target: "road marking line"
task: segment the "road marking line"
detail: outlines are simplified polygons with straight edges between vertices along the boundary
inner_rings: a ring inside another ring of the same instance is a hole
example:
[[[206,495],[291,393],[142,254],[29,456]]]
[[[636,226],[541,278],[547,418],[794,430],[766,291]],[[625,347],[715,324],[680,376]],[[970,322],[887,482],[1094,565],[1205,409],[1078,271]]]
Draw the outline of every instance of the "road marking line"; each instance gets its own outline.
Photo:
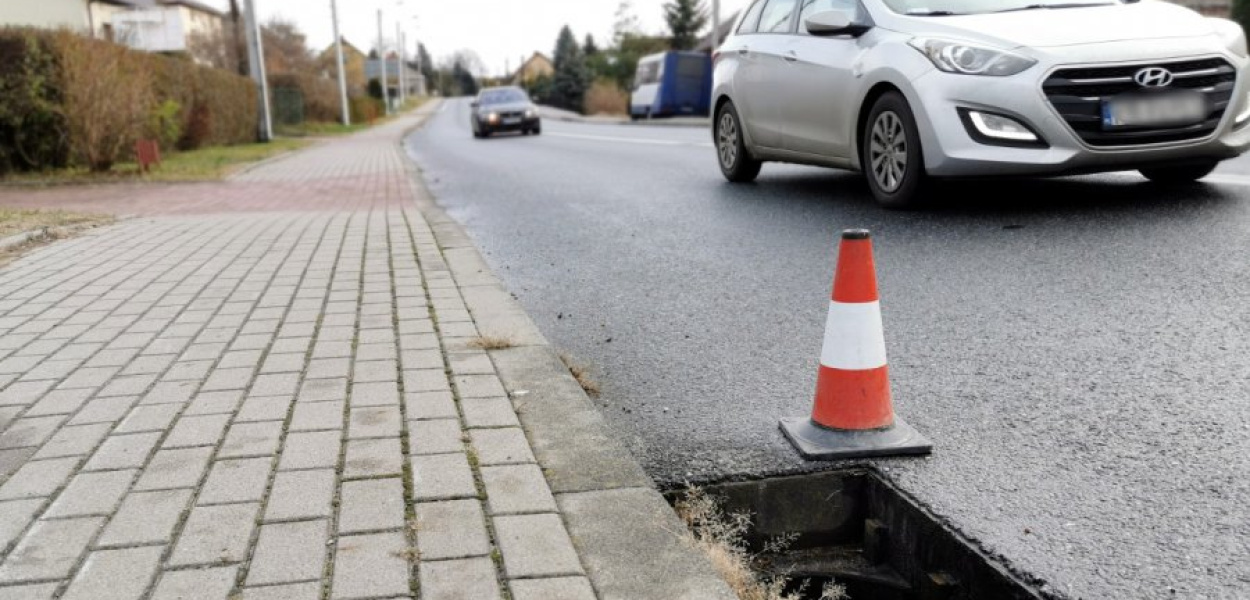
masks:
[[[596,141],[615,142],[649,145],[676,146],[686,146],[706,148],[710,148],[714,146],[709,142],[702,143],[698,142],[686,142],[682,141],[619,137],[563,133],[548,132],[547,135],[558,137]]]

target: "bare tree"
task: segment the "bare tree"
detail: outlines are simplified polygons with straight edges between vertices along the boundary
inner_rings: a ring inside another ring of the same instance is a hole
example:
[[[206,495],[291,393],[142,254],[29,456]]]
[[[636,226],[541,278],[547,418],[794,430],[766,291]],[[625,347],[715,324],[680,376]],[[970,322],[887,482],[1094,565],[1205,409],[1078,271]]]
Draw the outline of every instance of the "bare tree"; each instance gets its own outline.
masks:
[[[457,51],[452,55],[450,64],[459,64],[463,69],[476,76],[483,76],[486,72],[485,64],[477,53],[470,49],[462,49]]]
[[[286,73],[309,74],[318,72],[317,64],[312,52],[307,45],[306,35],[292,22],[277,18],[273,18],[261,28],[265,53],[266,72],[272,75]]]
[[[243,21],[237,0],[230,0],[230,41],[233,48],[233,55],[236,62],[233,70],[243,76],[249,76],[249,67],[246,46],[246,39],[243,29]]]
[[[197,32],[189,35],[187,43],[188,52],[196,62],[217,68],[232,71],[237,71],[239,64],[239,47],[235,42],[235,37],[232,29],[224,27],[213,33]]]

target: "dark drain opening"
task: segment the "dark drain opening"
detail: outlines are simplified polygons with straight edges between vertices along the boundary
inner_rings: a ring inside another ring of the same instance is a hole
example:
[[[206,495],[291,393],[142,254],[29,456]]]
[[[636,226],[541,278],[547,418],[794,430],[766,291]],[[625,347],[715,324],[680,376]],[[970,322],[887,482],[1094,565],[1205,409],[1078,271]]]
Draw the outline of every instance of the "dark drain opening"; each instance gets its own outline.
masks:
[[[784,552],[761,555],[756,569],[770,575],[782,575],[796,582],[809,580],[813,599],[823,584],[831,578],[844,585],[853,600],[1016,600],[1048,598],[1035,585],[1012,573],[935,518],[891,484],[869,471],[853,470],[703,485],[704,492],[720,501],[726,513],[749,513],[751,525],[745,537],[753,552],[762,552],[768,542],[783,536],[797,536]],[[665,494],[672,503],[680,498],[683,490],[672,490]]]

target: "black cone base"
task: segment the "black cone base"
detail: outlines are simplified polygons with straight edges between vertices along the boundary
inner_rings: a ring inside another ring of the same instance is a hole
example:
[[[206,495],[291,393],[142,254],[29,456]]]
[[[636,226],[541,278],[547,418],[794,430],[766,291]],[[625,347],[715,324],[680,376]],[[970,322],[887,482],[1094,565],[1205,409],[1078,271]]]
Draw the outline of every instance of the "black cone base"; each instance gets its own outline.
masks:
[[[892,428],[881,430],[853,431],[827,429],[816,424],[809,418],[787,418],[780,421],[780,429],[804,458],[810,460],[827,460],[929,454],[933,448],[931,442],[902,420],[896,417]]]

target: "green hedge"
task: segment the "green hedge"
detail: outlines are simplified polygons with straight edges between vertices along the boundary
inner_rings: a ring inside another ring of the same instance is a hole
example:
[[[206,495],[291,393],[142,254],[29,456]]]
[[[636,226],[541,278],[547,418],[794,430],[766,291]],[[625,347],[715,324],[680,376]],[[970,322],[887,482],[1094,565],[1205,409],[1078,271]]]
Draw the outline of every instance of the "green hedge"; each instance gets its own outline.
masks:
[[[56,76],[56,62],[47,36],[37,36],[28,31],[0,29],[0,174],[15,170],[64,167],[69,162],[69,145],[66,133],[67,127],[62,112],[57,109],[61,103],[61,88]]]
[[[255,141],[257,114],[256,90],[250,79],[222,70],[201,66],[182,58],[126,50],[118,52],[118,47],[108,42],[82,38],[70,33],[22,28],[0,28],[0,133],[0,174],[14,170],[37,170],[85,163],[84,157],[98,154],[83,151],[82,146],[93,144],[96,136],[87,136],[76,123],[83,123],[82,115],[67,114],[67,98],[89,97],[97,106],[102,95],[113,93],[131,103],[138,97],[149,117],[144,125],[126,124],[122,134],[127,140],[148,137],[160,138],[163,146],[184,149]],[[74,53],[86,52],[117,57],[125,64],[104,87],[97,80],[86,92],[62,66],[73,63]],[[113,160],[127,157],[116,156],[85,166],[107,169]],[[148,88],[135,94],[135,85]]]

